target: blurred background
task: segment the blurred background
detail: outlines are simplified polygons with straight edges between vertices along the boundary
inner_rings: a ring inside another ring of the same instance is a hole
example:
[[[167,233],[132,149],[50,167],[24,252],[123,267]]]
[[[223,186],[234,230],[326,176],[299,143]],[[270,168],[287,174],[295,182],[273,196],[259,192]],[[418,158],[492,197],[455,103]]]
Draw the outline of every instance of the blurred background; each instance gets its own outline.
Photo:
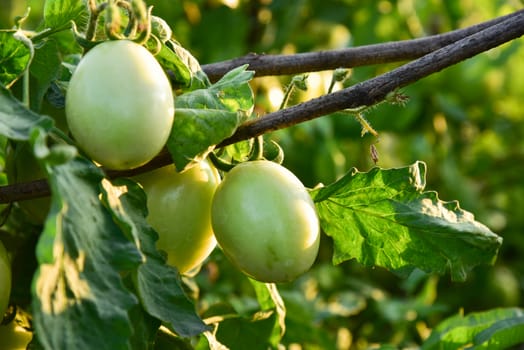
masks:
[[[387,168],[405,166],[422,159],[428,166],[427,190],[437,190],[442,200],[459,200],[462,207],[505,239],[495,266],[476,268],[465,283],[451,283],[449,276],[436,277],[417,272],[405,280],[381,269],[365,269],[352,261],[333,267],[330,262],[330,242],[326,237],[317,263],[312,271],[292,284],[280,287],[288,309],[286,343],[311,349],[337,347],[367,348],[378,341],[403,346],[419,342],[438,321],[461,310],[468,312],[506,306],[522,306],[524,285],[524,102],[524,39],[519,39],[428,77],[402,90],[410,99],[404,106],[383,104],[365,113],[365,117],[379,135],[361,135],[361,124],[352,116],[335,114],[273,133],[271,137],[279,142],[285,153],[284,165],[293,171],[308,186],[331,183],[354,166],[364,172],[374,166],[369,147],[374,144],[379,154],[378,166]],[[148,4],[154,6],[153,14],[164,18],[172,28],[176,39],[204,64],[241,56],[250,52],[280,54],[325,50],[416,38],[461,28],[521,9],[524,3],[517,0],[489,0],[467,1],[443,0],[420,1],[410,0],[387,1],[327,0],[211,0],[189,1],[148,0]],[[199,286],[203,310],[215,301],[226,298],[232,303],[242,301],[247,293],[245,283],[220,255],[216,255],[202,273],[194,278]],[[257,103],[256,110],[260,115],[279,109],[284,91],[292,76],[256,78],[253,83]],[[43,1],[0,0],[0,27],[13,27],[13,18],[31,8],[28,27],[36,27],[42,12]],[[333,73],[326,71],[308,74],[308,90],[295,93],[289,103],[295,103],[325,94]],[[337,89],[365,80],[392,69],[400,63],[352,69],[344,83],[337,85]]]

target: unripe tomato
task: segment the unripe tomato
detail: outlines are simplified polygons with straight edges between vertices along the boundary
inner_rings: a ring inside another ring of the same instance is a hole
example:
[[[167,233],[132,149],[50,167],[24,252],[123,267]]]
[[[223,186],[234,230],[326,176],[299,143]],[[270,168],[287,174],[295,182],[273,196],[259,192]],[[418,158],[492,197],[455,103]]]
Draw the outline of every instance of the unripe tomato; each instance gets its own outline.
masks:
[[[216,245],[216,241],[213,234],[210,217],[212,197],[220,181],[219,173],[206,160],[181,173],[177,173],[173,165],[161,168],[137,177],[136,179],[143,187],[147,195],[148,221],[160,236],[156,246],[167,253],[167,262],[178,269],[180,273],[185,273],[200,265],[209,255]]]
[[[69,129],[81,148],[95,161],[109,168],[116,169],[127,169],[140,166],[152,159],[164,146],[170,133],[174,115],[174,98],[168,78],[152,54],[138,44],[125,40],[103,42],[89,51],[79,63],[71,78],[66,96],[66,116]]]
[[[8,324],[0,326],[0,349],[5,350],[26,350],[27,346],[32,339],[32,333],[27,331],[22,327],[18,326],[14,320]]]
[[[11,273],[10,262],[7,255],[7,252],[2,242],[0,240],[0,322],[8,306],[11,289]]]
[[[273,162],[259,160],[242,163],[234,167],[226,176],[217,189],[212,204],[212,225],[217,241],[227,257],[243,272],[254,279],[265,282],[286,282],[292,280],[309,269],[314,262],[318,252],[320,238],[318,218],[314,204],[306,189],[297,177],[287,169]]]

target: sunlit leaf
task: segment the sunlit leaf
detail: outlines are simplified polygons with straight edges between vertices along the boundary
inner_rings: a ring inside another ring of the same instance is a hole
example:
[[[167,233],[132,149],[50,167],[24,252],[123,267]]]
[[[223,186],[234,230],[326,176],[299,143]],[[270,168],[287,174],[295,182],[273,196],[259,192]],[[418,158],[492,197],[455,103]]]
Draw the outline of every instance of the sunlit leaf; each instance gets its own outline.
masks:
[[[207,88],[211,84],[207,76],[201,67],[197,59],[186,49],[177,43],[172,40],[167,43],[171,50],[176,53],[177,57],[184,63],[191,73],[191,77],[190,86],[183,90],[187,90],[189,91],[198,89]]]
[[[236,161],[243,161],[247,160],[251,152],[254,143],[252,138],[251,140],[246,140],[234,143],[234,144],[226,146],[224,149],[226,154],[232,159]]]
[[[246,118],[254,103],[252,91],[248,83],[254,72],[246,71],[244,66],[235,69],[224,76],[220,81],[206,89],[200,89],[183,94],[176,99],[176,109],[174,122],[170,137],[167,143],[167,147],[173,158],[177,170],[182,170],[196,158],[200,156],[205,156],[219,142],[233,134],[239,124]]]
[[[148,313],[162,321],[169,329],[184,337],[194,336],[203,332],[208,328],[196,313],[194,305],[185,294],[182,288],[178,273],[175,269],[165,264],[165,260],[155,247],[155,243],[158,238],[157,234],[149,225],[146,220],[147,214],[146,196],[142,189],[135,183],[125,179],[115,180],[113,187],[108,181],[104,181],[104,188],[106,192],[105,201],[111,210],[116,221],[125,233],[138,244],[143,255],[143,262],[139,267],[133,279],[143,306]]]
[[[514,345],[521,344],[524,342],[524,313],[522,309],[516,308],[501,308],[482,312],[477,312],[466,315],[460,314],[449,318],[440,323],[433,331],[429,338],[423,343],[422,348],[424,350],[439,349],[437,350],[452,350],[461,348],[470,349],[507,349]]]
[[[182,89],[183,90],[191,90],[200,89],[208,87],[210,83],[197,60],[185,49],[173,40],[169,40],[168,42],[162,43],[160,49],[155,56],[161,65],[169,72],[171,81],[174,86]]]
[[[157,53],[156,51],[155,57],[162,67],[170,72],[170,78],[172,83],[176,86],[180,86],[185,87],[190,85],[191,81],[191,72],[188,67],[174,51],[170,49],[170,47],[163,43]]]
[[[178,97],[176,101],[177,108],[210,109],[220,109],[233,112],[244,111],[249,111],[253,106],[254,100],[253,93],[248,83],[252,79],[254,72],[246,70],[247,65],[234,69],[226,74],[216,83],[205,89],[200,89],[186,93]]]
[[[44,25],[46,28],[57,29],[64,27],[69,26],[71,21],[77,20],[82,14],[86,12],[86,7],[84,1],[80,0],[46,0],[44,6]]]
[[[335,183],[313,192],[323,231],[334,239],[335,248],[333,262],[337,264],[353,258],[367,266],[380,266],[406,274],[415,268],[442,274],[449,268],[453,280],[464,280],[468,272],[477,265],[493,263],[503,240],[485,226],[475,220],[472,214],[461,209],[457,202],[444,202],[439,199],[436,192],[424,192],[426,167],[424,163],[418,162],[411,166],[402,168],[386,170],[375,168],[366,173],[352,171]]]
[[[121,272],[136,269],[141,260],[141,256],[133,243],[125,237],[99,199],[100,194],[99,187],[103,174],[95,165],[85,159],[77,158],[64,164],[53,166],[46,166],[52,194],[50,211],[37,247],[37,258],[39,266],[33,280],[33,295],[34,327],[40,343],[47,349],[127,349],[132,333],[132,327],[129,312],[138,305],[138,299],[122,283]]]
[[[8,87],[12,84],[26,71],[33,56],[33,49],[32,44],[21,32],[14,30],[0,30],[0,84]]]
[[[212,150],[214,145],[231,135],[236,128],[240,119],[237,113],[224,110],[190,109],[177,109],[170,138],[167,145],[176,166],[177,170],[182,170],[196,157],[200,155],[205,156],[207,152]]]

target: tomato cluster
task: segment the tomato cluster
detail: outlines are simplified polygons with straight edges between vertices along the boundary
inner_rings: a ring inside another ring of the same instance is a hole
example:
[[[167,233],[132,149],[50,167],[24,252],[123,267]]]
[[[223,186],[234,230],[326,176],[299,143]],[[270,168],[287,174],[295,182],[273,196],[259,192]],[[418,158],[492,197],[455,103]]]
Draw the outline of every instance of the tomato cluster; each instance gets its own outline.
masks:
[[[318,252],[320,236],[318,219],[313,201],[299,179],[287,169],[273,162],[262,160],[240,163],[227,174],[215,193],[212,208],[212,218],[213,228],[217,239],[224,252],[239,269],[254,279],[265,282],[289,282],[309,269],[314,262]]]
[[[242,163],[234,167],[221,181],[217,172],[206,160],[181,173],[177,173],[173,166],[164,167],[135,178],[143,187],[147,195],[148,221],[160,236],[156,246],[167,254],[167,262],[176,267],[182,273],[186,273],[199,266],[209,255],[218,241],[221,249],[234,265],[251,278],[265,282],[288,282],[308,270],[314,262],[319,248],[319,222],[312,199],[300,181],[287,169],[271,161],[259,160]]]
[[[279,164],[264,160],[249,161],[237,165],[222,178],[211,163],[205,160],[182,172],[177,172],[173,164],[135,177],[147,195],[148,221],[158,234],[157,248],[166,254],[166,262],[185,274],[195,271],[211,253],[217,244],[234,265],[250,277],[265,282],[284,282],[292,280],[310,268],[316,257],[319,247],[319,224],[314,205],[306,189],[292,173]],[[127,40],[102,42],[90,50],[81,60],[72,75],[66,95],[66,109],[67,127],[81,150],[94,161],[109,169],[131,169],[148,162],[164,147],[173,125],[174,113],[174,95],[166,75],[154,56],[142,46]],[[23,176],[42,176],[36,160],[30,160],[27,154],[31,154],[28,144],[17,151],[27,155],[15,157],[15,168],[19,174],[14,181],[27,181],[32,179]],[[49,201],[34,204],[44,208],[40,213],[28,201],[22,205],[30,215],[43,221],[48,210]]]

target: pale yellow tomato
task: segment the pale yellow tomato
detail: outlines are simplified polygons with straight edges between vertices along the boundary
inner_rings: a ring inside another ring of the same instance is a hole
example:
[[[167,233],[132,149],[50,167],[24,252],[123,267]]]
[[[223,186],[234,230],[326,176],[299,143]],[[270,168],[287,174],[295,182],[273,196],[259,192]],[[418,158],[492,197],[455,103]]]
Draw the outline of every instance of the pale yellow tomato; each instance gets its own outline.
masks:
[[[32,339],[32,332],[29,332],[22,327],[18,326],[14,320],[8,324],[0,326],[0,349],[5,350],[26,350],[27,346]]]
[[[177,173],[173,165],[164,167],[137,177],[136,179],[143,187],[147,195],[147,205],[149,213],[147,219],[151,226],[158,232],[159,236],[157,247],[167,253],[167,262],[176,267],[181,273],[185,273],[200,265],[209,255],[214,248],[216,244],[211,225],[211,203],[214,192],[220,181],[219,173],[206,161],[205,161],[181,173]]]
[[[8,305],[10,296],[12,279],[10,262],[8,257],[7,252],[2,242],[0,240],[0,320],[2,319]]]
[[[236,166],[226,175],[216,191],[212,205],[212,226],[219,245],[230,260],[243,272],[254,279],[265,282],[286,282],[292,280],[309,269],[315,261],[318,252],[320,239],[319,221],[313,201],[299,179],[291,172],[279,164],[263,160],[242,163]]]

